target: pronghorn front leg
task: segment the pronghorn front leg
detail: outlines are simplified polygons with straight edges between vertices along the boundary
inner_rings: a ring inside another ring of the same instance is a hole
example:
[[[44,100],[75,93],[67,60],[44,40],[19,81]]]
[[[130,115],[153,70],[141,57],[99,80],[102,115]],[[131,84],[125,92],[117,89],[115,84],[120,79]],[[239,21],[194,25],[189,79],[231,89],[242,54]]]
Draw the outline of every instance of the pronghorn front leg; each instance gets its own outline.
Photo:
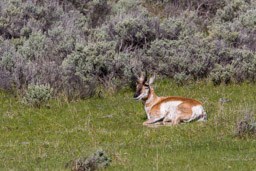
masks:
[[[164,118],[162,124],[168,126],[172,124],[168,123],[173,120],[168,116],[172,115],[169,113],[167,113]]]
[[[176,118],[172,120],[172,125],[176,125],[179,124],[182,117],[180,116],[176,117]]]
[[[177,116],[177,117],[171,119],[170,117],[169,119],[169,115],[165,115],[167,116],[163,119],[163,125],[169,126],[170,125],[176,125],[180,123],[181,116]],[[171,124],[170,122],[171,120]]]
[[[162,117],[158,118],[154,117],[151,117],[150,119],[144,122],[143,123],[144,126],[146,126],[150,124],[152,124],[164,118]]]

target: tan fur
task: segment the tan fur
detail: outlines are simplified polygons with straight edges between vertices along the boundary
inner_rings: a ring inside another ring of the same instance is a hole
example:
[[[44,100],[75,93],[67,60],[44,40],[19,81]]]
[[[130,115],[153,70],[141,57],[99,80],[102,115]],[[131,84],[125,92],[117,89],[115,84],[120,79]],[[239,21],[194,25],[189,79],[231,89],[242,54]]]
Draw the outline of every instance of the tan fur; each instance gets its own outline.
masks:
[[[170,121],[171,121],[173,126],[180,123],[180,121],[189,121],[194,118],[193,117],[193,107],[200,107],[200,112],[203,107],[202,103],[197,100],[184,97],[171,96],[165,97],[159,97],[155,94],[154,90],[150,85],[150,90],[147,96],[141,99],[146,111],[149,118],[149,120],[145,121],[142,125],[157,124],[159,125],[159,120],[163,119],[163,123]],[[143,94],[143,92],[148,90],[147,86],[143,85],[145,83],[142,83],[143,77],[141,76],[140,80],[137,84],[137,90],[136,94],[140,94],[139,93]],[[166,113],[168,114],[163,113],[163,109],[165,110],[170,108],[171,111]],[[204,114],[197,115],[201,117],[206,117],[206,115],[204,111],[203,110]],[[168,107],[168,103],[172,106]],[[168,108],[164,108],[166,105],[167,107]],[[169,112],[174,112],[174,114],[172,113]],[[164,107],[163,106],[165,103]],[[177,106],[175,105],[178,104]]]
[[[151,94],[152,95],[154,96],[154,100],[151,100],[153,101],[149,103],[145,103],[146,108],[151,106],[151,108],[150,113],[149,111],[151,117],[156,117],[160,116],[160,107],[162,103],[164,103],[172,101],[181,101],[183,102],[179,105],[178,106],[178,110],[181,111],[182,115],[184,119],[190,117],[192,113],[192,107],[198,105],[202,105],[202,103],[196,100],[188,98],[182,97],[173,96],[165,97],[157,97],[155,93],[154,92],[153,88],[151,88],[151,93],[149,94],[149,98]],[[145,102],[148,98],[147,99],[143,99]]]

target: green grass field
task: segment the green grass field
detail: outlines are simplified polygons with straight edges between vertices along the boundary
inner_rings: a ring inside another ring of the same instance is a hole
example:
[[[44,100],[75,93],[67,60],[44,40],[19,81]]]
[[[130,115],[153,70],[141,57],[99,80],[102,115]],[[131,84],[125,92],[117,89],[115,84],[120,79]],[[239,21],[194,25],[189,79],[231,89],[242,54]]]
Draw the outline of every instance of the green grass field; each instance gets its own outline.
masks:
[[[183,96],[198,99],[203,103],[208,115],[208,121],[187,123],[171,127],[148,128],[142,126],[142,122],[146,120],[146,115],[141,102],[132,99],[133,94],[132,90],[123,90],[114,95],[70,102],[63,99],[53,99],[50,103],[50,107],[35,108],[23,105],[20,99],[3,92],[0,92],[0,170],[71,170],[64,166],[71,160],[75,160],[82,156],[86,156],[101,148],[112,160],[107,170],[183,170],[256,170],[256,140],[252,138],[240,138],[234,137],[234,131],[237,120],[242,118],[249,112],[254,112],[256,97],[256,86],[252,84],[236,84],[228,86],[214,86],[207,82],[199,82],[179,87],[175,84],[167,80],[161,80],[153,85],[158,96]],[[226,103],[218,103],[219,98],[230,99],[233,101]]]

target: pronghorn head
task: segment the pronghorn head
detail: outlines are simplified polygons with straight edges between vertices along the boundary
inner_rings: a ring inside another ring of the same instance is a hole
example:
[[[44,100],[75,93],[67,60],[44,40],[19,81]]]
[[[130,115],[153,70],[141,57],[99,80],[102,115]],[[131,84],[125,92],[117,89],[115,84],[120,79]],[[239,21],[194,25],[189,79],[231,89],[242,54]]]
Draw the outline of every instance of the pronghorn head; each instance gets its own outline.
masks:
[[[140,78],[138,80],[137,78],[136,85],[136,93],[134,94],[134,98],[137,100],[142,100],[147,99],[150,93],[151,89],[151,87],[150,87],[153,82],[155,78],[155,75],[149,79],[149,82],[147,78],[147,74],[146,74],[145,78],[141,72]]]

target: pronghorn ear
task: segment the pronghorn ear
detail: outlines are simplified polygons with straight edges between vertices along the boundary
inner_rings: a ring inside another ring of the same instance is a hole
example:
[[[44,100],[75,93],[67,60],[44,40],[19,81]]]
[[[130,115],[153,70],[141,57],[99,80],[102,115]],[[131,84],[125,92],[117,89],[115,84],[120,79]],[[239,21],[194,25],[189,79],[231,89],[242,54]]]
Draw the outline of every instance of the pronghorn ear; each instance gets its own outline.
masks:
[[[149,83],[150,86],[154,81],[155,79],[155,74],[150,78]]]

